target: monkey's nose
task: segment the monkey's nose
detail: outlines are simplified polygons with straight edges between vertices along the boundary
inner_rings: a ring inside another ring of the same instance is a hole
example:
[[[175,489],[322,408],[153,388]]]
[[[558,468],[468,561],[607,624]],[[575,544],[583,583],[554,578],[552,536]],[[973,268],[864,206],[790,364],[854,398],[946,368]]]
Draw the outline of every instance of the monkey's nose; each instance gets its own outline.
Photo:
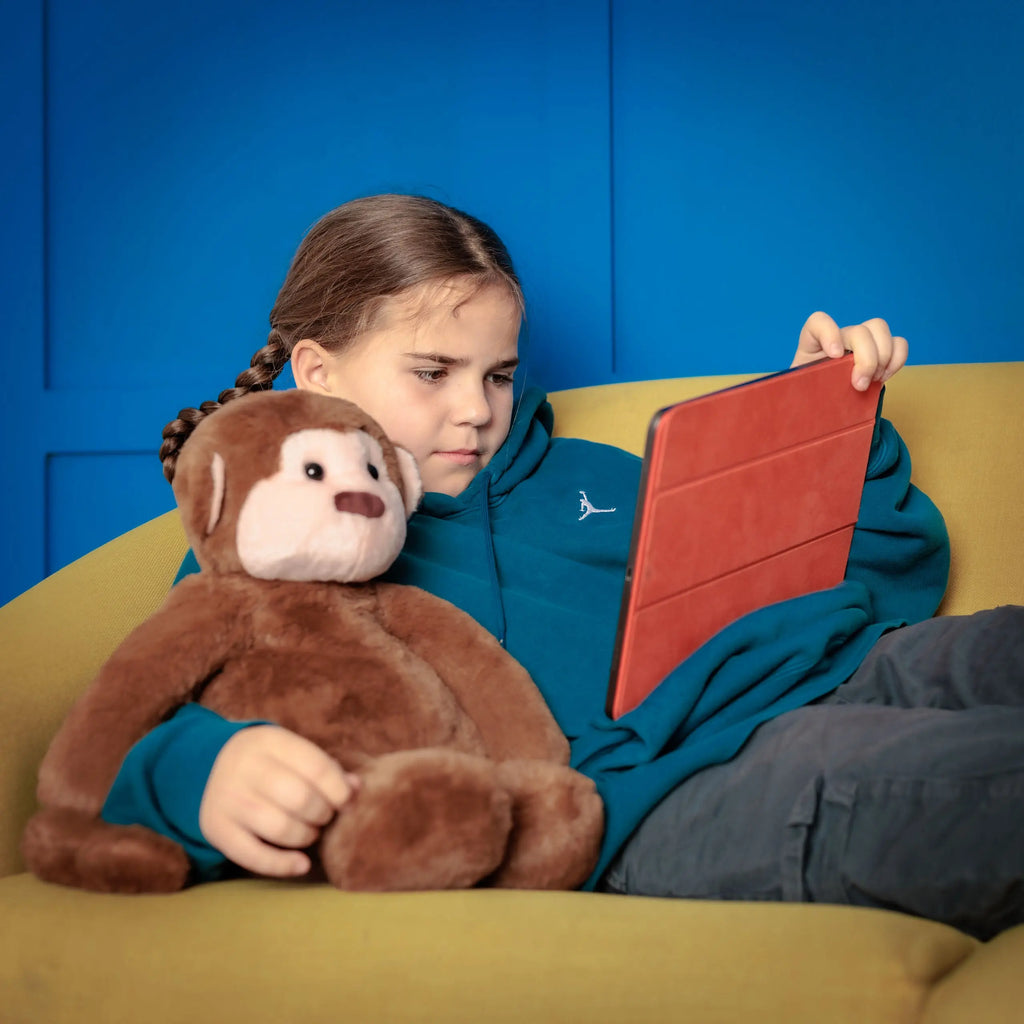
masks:
[[[381,498],[373,494],[365,492],[340,492],[335,495],[334,502],[336,509],[340,512],[348,512],[364,516],[368,518],[378,518],[385,512],[385,505]]]

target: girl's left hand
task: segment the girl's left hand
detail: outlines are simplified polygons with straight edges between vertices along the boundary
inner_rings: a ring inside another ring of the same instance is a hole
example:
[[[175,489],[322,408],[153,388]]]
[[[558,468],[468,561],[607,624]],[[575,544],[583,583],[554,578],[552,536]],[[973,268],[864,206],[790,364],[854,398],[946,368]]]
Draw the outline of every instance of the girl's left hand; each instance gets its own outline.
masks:
[[[855,361],[850,383],[858,390],[865,390],[872,380],[887,381],[907,362],[908,344],[905,338],[892,335],[886,320],[878,318],[871,319],[861,324],[840,328],[830,316],[823,312],[816,312],[809,317],[801,331],[797,348],[791,366],[796,367],[815,361],[826,355],[830,358],[840,358],[847,352],[853,352]]]

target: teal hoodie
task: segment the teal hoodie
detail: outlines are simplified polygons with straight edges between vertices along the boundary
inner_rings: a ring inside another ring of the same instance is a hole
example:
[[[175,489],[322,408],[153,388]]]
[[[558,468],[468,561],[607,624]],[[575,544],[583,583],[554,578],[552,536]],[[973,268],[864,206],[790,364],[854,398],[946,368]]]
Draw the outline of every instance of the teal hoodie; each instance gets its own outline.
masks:
[[[420,586],[462,607],[493,633],[530,673],[570,741],[573,766],[594,779],[606,805],[606,830],[600,860],[586,887],[591,888],[643,817],[672,789],[703,768],[732,758],[759,724],[827,694],[850,676],[883,632],[933,615],[945,588],[949,563],[947,536],[942,518],[931,501],[910,484],[910,460],[905,446],[889,422],[878,419],[845,581],[835,588],[764,608],[733,623],[676,668],[641,706],[614,722],[605,715],[604,704],[640,474],[640,459],[616,448],[576,439],[552,439],[553,413],[543,394],[532,389],[523,396],[508,439],[486,468],[456,498],[429,492],[410,522],[406,545],[387,578]],[[205,842],[198,827],[198,805],[217,751],[243,723],[230,723],[192,704],[140,742],[127,757],[103,810],[107,821],[143,823],[180,841],[192,856],[199,878],[216,877],[225,860]],[[190,554],[179,576],[197,569]]]

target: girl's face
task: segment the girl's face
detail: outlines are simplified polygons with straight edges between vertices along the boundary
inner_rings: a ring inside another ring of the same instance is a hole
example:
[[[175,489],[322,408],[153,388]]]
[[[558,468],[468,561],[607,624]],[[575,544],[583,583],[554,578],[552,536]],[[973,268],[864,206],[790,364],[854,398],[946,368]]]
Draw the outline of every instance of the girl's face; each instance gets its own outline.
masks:
[[[377,324],[339,353],[330,353],[308,340],[297,343],[291,359],[297,386],[321,390],[356,403],[377,420],[391,439],[415,455],[425,490],[454,495],[461,493],[479,470],[485,467],[507,437],[511,422],[513,373],[518,363],[517,342],[520,323],[519,309],[506,290],[498,286],[477,287],[460,282],[423,286],[387,301]]]

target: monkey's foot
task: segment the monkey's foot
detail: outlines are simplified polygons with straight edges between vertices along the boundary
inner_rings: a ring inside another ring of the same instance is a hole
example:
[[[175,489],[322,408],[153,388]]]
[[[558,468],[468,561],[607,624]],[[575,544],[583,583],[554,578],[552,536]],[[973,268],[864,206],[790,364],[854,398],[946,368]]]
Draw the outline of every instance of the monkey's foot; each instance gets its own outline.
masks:
[[[387,754],[370,762],[360,773],[361,788],[325,831],[321,841],[321,857],[328,879],[340,889],[367,891],[451,889],[472,886],[501,864],[512,820],[509,797],[499,782],[494,762],[443,748]]]
[[[114,893],[151,893],[176,891],[184,888],[191,868],[185,851],[174,841],[139,825],[126,826],[114,825],[72,810],[45,807],[29,821],[24,834],[22,849],[28,866],[32,872],[45,881],[101,892]]]
[[[565,766],[537,760],[513,760],[499,764],[499,777],[513,797],[513,826],[505,859],[488,882],[497,887],[541,889],[571,889],[582,885],[596,865],[604,826],[603,804],[592,780]]]

